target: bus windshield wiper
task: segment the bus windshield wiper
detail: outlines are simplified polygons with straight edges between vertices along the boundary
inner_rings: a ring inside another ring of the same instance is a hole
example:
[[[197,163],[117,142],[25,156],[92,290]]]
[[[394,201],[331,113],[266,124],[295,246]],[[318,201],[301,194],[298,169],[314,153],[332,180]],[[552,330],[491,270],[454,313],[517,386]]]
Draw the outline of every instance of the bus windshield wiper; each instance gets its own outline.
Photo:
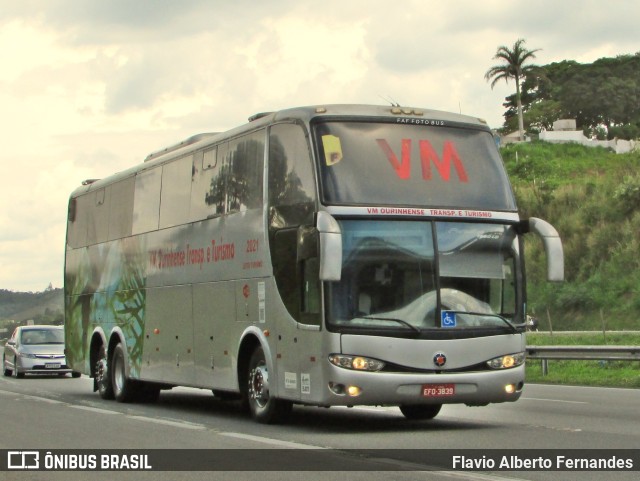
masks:
[[[413,325],[406,321],[400,319],[387,317],[364,316],[362,316],[363,319],[376,320],[396,322],[397,323],[407,327],[414,331],[416,334],[420,334],[421,330],[417,327]]]
[[[509,326],[514,333],[516,333],[520,332],[511,321],[510,321],[506,318],[500,315],[496,314],[495,316],[502,320],[503,322]]]
[[[519,331],[518,330],[513,323],[503,316],[498,314],[488,314],[489,315],[487,316],[496,317],[503,321],[514,333],[518,333]]]
[[[497,318],[504,322],[515,334],[520,332],[511,321],[501,315],[493,313],[482,313],[478,312],[460,311],[452,311],[458,314],[478,316],[489,317]]]

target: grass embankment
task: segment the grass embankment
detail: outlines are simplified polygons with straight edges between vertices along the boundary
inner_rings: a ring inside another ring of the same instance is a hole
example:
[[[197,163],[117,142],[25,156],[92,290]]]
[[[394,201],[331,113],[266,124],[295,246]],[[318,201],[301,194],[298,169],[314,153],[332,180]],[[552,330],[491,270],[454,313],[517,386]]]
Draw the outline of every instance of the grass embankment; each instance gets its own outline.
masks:
[[[531,383],[545,383],[609,387],[640,388],[640,361],[548,361],[548,375],[542,376],[542,360],[528,360],[526,367],[526,382]],[[613,345],[640,346],[640,334],[632,334],[609,332],[595,332],[587,334],[566,334],[558,331],[552,335],[547,333],[528,333],[527,338],[527,345],[533,346],[542,345]]]
[[[565,282],[558,284],[546,282],[546,256],[541,242],[534,236],[525,236],[528,290],[528,311],[539,319],[541,329],[558,331],[563,330],[598,330],[605,326],[607,330],[640,330],[640,151],[619,155],[602,148],[592,148],[574,144],[553,145],[542,141],[507,146],[501,151],[513,185],[522,218],[539,217],[548,221],[556,227],[563,241],[565,258]]]

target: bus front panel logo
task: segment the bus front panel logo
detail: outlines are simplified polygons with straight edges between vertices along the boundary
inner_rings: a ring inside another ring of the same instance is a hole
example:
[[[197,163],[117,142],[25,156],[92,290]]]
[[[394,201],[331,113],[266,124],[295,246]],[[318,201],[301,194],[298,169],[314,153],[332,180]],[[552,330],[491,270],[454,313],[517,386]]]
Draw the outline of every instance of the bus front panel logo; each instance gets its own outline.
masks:
[[[436,353],[433,359],[434,364],[439,367],[443,367],[446,363],[447,359],[445,354],[440,352]]]

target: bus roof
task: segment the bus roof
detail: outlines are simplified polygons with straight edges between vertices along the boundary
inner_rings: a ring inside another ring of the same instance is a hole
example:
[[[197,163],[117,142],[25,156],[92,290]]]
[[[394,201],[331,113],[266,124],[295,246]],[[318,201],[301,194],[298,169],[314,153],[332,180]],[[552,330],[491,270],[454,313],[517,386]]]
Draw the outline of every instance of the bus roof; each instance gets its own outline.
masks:
[[[440,121],[467,124],[478,128],[489,129],[485,120],[475,117],[443,111],[410,107],[355,104],[329,104],[323,105],[296,107],[273,112],[263,112],[252,115],[247,123],[221,133],[205,133],[194,135],[180,142],[153,152],[148,155],[143,162],[123,171],[110,176],[104,179],[92,179],[85,181],[70,195],[73,197],[89,191],[99,189],[117,180],[132,176],[138,171],[142,171],[180,156],[188,154],[208,145],[213,145],[225,139],[229,139],[263,127],[273,123],[294,120],[309,123],[314,119],[323,118],[338,118],[353,119],[362,118],[393,119],[410,124],[427,123],[433,121]]]

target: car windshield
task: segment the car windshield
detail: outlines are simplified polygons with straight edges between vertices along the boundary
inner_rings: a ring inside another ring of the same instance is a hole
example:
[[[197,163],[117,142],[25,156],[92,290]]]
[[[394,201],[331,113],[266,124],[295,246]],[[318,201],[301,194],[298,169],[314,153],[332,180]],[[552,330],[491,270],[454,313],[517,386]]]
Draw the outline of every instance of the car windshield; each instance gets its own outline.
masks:
[[[521,273],[517,237],[513,229],[508,226],[496,224],[419,221],[341,220],[343,242],[343,265],[341,281],[329,283],[328,310],[330,327],[340,329],[364,329],[405,331],[407,335],[420,335],[423,331],[436,329],[461,330],[472,328],[486,328],[514,330],[513,324],[522,324],[521,300]]]
[[[64,331],[61,329],[24,329],[21,334],[21,344],[26,345],[56,344],[64,344]]]

